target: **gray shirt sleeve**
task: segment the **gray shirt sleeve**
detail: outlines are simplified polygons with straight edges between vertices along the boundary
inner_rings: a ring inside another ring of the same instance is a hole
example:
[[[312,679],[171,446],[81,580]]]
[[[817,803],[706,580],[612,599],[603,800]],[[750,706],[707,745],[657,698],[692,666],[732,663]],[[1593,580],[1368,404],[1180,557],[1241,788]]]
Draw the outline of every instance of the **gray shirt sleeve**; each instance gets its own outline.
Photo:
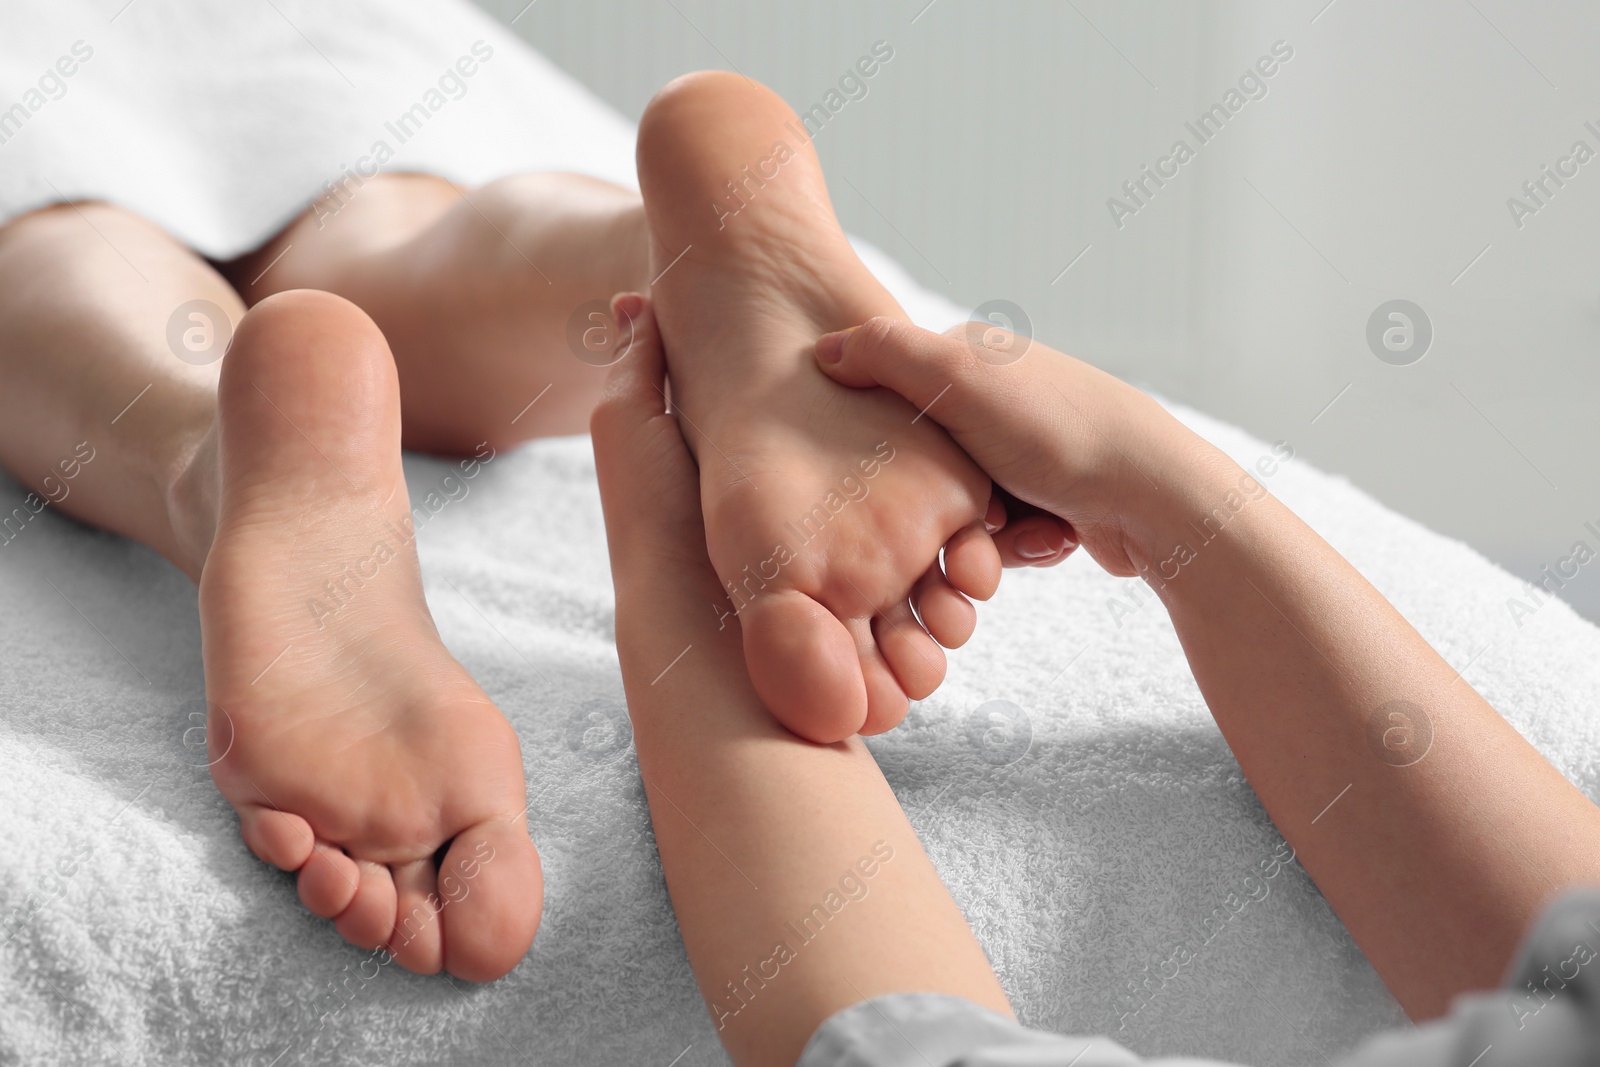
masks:
[[[1415,1028],[1375,1036],[1339,1063],[1345,1067],[1600,1067],[1600,890],[1586,889],[1568,893],[1550,906],[1524,941],[1500,991],[1460,996],[1446,1018]],[[805,1049],[796,1067],[1224,1067],[1216,1061],[1181,1058],[1143,1059],[1108,1038],[1068,1036],[1033,1030],[959,997],[907,992],[880,997],[850,1007],[825,1020]]]

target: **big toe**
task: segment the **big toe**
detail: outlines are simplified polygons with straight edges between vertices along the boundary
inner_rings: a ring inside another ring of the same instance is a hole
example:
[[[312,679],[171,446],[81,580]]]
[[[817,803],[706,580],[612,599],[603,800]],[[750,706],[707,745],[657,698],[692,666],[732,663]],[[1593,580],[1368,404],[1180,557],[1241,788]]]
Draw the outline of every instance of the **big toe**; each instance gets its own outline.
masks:
[[[856,644],[848,629],[828,609],[803,593],[789,590],[759,596],[740,613],[747,669],[757,693],[776,718],[797,735],[819,743],[834,743],[855,734],[867,719],[869,695]]]
[[[540,923],[543,890],[540,857],[520,820],[495,819],[457,835],[438,871],[438,892],[444,903],[443,966],[453,975],[474,982],[490,981],[506,974],[528,953]]]

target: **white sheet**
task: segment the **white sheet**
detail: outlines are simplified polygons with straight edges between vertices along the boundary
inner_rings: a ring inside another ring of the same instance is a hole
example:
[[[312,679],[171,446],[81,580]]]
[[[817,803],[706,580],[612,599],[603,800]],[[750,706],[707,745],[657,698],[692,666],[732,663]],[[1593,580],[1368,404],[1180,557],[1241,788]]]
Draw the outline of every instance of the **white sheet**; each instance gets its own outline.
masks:
[[[463,0],[338,0],[260,0],[222,5],[198,0],[53,0],[48,4],[0,4],[0,220],[61,199],[108,199],[148,217],[206,256],[222,261],[258,246],[334,184],[356,196],[364,173],[422,171],[472,185],[518,171],[576,170],[633,186],[632,131],[628,123],[496,22]]]
[[[374,967],[297,904],[292,882],[249,856],[188,732],[203,689],[193,591],[180,574],[143,548],[43,512],[0,552],[0,767],[0,1004],[0,1062],[267,1063],[321,1062],[611,1064],[724,1063],[688,970],[662,882],[634,762],[625,746],[611,759],[604,722],[622,723],[602,525],[586,440],[545,440],[499,458],[419,535],[429,597],[445,640],[511,717],[524,738],[533,825],[548,875],[545,922],[530,958],[508,979],[480,989]],[[1264,1065],[1313,1062],[1402,1017],[1316,891],[1297,867],[1282,871],[1209,942],[1203,925],[1279,842],[1209,719],[1162,612],[1153,604],[1115,624],[1106,604],[1126,589],[1081,558],[1056,571],[1012,574],[968,647],[953,656],[950,682],[873,749],[1029,1024],[1114,1033],[1140,1052],[1193,1052]],[[1592,798],[1600,795],[1593,697],[1600,692],[1600,633],[1555,601],[1515,628],[1504,605],[1520,584],[1464,547],[1426,531],[1297,460],[1271,486],[1368,574],[1417,626]],[[1026,709],[1030,745],[1009,767],[986,762],[970,731],[973,710],[998,697]],[[1119,1031],[1120,991],[1186,944],[1197,956]],[[1266,448],[1229,428],[1189,414],[1191,423],[1247,462]],[[446,465],[410,456],[407,475],[414,498],[439,485]],[[21,501],[22,489],[4,482],[0,501]]]
[[[420,531],[427,591],[444,639],[517,725],[525,743],[532,823],[548,876],[544,924],[531,955],[509,979],[480,988],[376,967],[298,905],[291,880],[252,859],[204,768],[192,717],[203,691],[193,591],[185,578],[144,548],[73,524],[47,508],[0,551],[0,1063],[273,1064],[340,1062],[517,1064],[718,1064],[726,1062],[692,982],[667,899],[631,752],[605,729],[625,722],[612,638],[612,601],[588,442],[563,438],[502,455]],[[1055,571],[1012,574],[940,691],[872,747],[1028,1024],[1109,1033],[1139,1052],[1201,1054],[1271,1067],[1329,1058],[1401,1014],[1301,870],[1283,869],[1236,915],[1225,903],[1280,843],[1211,722],[1160,607],[1130,599],[1140,586],[1106,577],[1085,557]],[[1296,458],[1267,483],[1389,595],[1409,619],[1591,797],[1600,797],[1600,727],[1589,709],[1600,690],[1600,632],[1554,601],[1516,626],[1505,604],[1521,585],[1462,545],[1428,532]],[[632,158],[620,120],[569,84],[556,99],[577,112],[552,118],[537,98],[477,103],[568,139],[539,146],[544,164],[624,175]],[[869,260],[918,319],[939,327],[962,316],[870,251]],[[978,709],[999,698],[1023,708],[1027,745],[986,747]],[[1137,1014],[1126,989],[1184,948],[1195,957]],[[1248,464],[1270,448],[1229,427],[1185,411],[1191,424]],[[549,68],[502,38],[493,61],[515,86]],[[446,464],[407,457],[413,500],[440,484]],[[214,250],[250,229],[212,218]],[[23,489],[0,478],[0,517],[23,501]],[[108,159],[138,159],[132,134]],[[360,130],[361,120],[328,114],[331,125]],[[159,2],[138,0],[116,27]]]

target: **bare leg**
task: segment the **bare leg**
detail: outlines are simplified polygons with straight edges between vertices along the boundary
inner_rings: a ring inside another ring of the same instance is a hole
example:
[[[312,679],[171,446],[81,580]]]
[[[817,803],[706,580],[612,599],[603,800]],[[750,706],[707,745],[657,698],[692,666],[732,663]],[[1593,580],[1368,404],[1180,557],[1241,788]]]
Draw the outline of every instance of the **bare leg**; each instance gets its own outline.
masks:
[[[659,391],[662,361],[647,317],[640,344],[594,419],[594,438],[617,597],[617,642],[639,761],[664,871],[698,984],[727,1051],[738,1065],[792,1065],[812,1033],[829,1015],[871,997],[910,991],[955,994],[1009,1016],[1007,1000],[964,917],[948,894],[872,758],[859,739],[823,746],[800,740],[778,723],[758,699],[747,675],[737,621],[723,627],[704,606],[720,588],[706,555],[695,469]]]
[[[469,193],[431,175],[383,175],[366,182],[341,204],[318,203],[260,250],[222,268],[251,304],[285,288],[319,288],[342,295],[367,311],[388,339],[400,374],[405,447],[468,454],[483,440],[498,449],[535,436],[584,432],[602,382],[608,351],[590,351],[588,362],[574,351],[569,323],[591,326],[587,312],[605,308],[614,292],[646,286],[647,244],[638,194],[589,177],[567,173],[507,177]],[[589,332],[590,341],[602,340],[603,328]]]
[[[195,299],[211,301],[235,324],[245,309],[227,282],[195,255],[145,220],[103,204],[61,205],[22,217],[0,231],[0,463],[35,491],[75,517],[150,545],[198,581],[210,530],[176,525],[169,492],[213,424],[220,364],[192,365],[176,357],[166,343],[167,320],[176,307]],[[60,465],[71,457],[85,443],[95,456],[68,482]]]
[[[81,461],[60,504],[70,514],[150,543],[198,581],[214,778],[239,815],[244,840],[261,859],[298,873],[300,898],[356,945],[388,948],[405,967],[481,980],[505,974],[525,953],[539,921],[539,863],[523,819],[527,796],[516,738],[509,724],[442,645],[424,603],[399,456],[399,399],[392,358],[372,322],[348,301],[323,293],[284,293],[242,315],[221,365],[192,367],[168,350],[166,317],[189,299],[212,299],[230,320],[242,309],[217,273],[144,221],[103,204],[60,207],[13,222],[0,235],[0,459],[43,493],[66,471],[58,456]]]

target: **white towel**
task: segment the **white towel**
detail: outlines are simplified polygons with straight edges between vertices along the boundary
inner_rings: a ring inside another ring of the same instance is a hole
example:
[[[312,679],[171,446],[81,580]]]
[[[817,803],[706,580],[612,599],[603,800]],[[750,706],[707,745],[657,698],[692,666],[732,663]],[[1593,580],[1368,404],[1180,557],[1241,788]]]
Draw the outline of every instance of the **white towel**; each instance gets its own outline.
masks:
[[[0,553],[0,1064],[228,1064],[392,1063],[705,1065],[726,1063],[692,981],[667,897],[625,728],[601,519],[587,440],[562,438],[501,455],[418,535],[428,594],[445,641],[513,720],[524,741],[532,824],[548,877],[544,922],[531,955],[508,979],[479,988],[379,967],[298,905],[292,880],[253,859],[204,768],[195,719],[203,689],[194,591],[183,576],[145,549],[43,510]],[[1321,1061],[1402,1016],[1304,873],[1294,866],[1249,883],[1280,842],[1211,722],[1162,611],[1135,583],[1109,578],[1083,557],[1056,570],[1012,573],[939,692],[872,747],[1028,1024],[1110,1034],[1139,1052],[1200,1054],[1270,1067]],[[1296,458],[1267,483],[1353,561],[1570,779],[1600,798],[1600,729],[1589,709],[1600,688],[1600,632],[1554,601],[1517,623],[1506,605],[1523,587],[1466,547],[1431,533]],[[631,173],[626,125],[570,84],[558,94],[566,119],[541,113],[546,100],[477,101],[505,128],[506,158],[624,178]],[[145,208],[215,255],[247,247],[324,180],[316,162],[261,161],[308,188],[261,187],[262,202]],[[868,261],[919,321],[941,327],[964,316],[867,248]],[[513,85],[551,70],[476,16],[454,13],[488,38]],[[1270,448],[1198,414],[1180,414],[1244,463]],[[441,484],[447,464],[407,457],[413,501]],[[395,110],[391,102],[364,114],[323,116],[352,137]],[[72,100],[84,81],[28,119],[27,138]],[[24,502],[24,490],[0,477],[0,518]],[[566,142],[526,148],[527,129],[565,131]],[[131,133],[110,159],[131,166],[142,141]],[[125,25],[162,0],[137,0],[111,28]],[[1168,981],[1158,978],[1181,949],[1194,958]],[[313,128],[281,142],[315,144],[338,156]],[[0,80],[15,71],[0,33]],[[0,167],[13,160],[21,136],[0,147]],[[305,20],[313,5],[274,0]],[[1127,992],[1152,974],[1145,1004]],[[494,176],[478,164],[462,180]]]
[[[107,199],[147,217],[208,257],[222,261],[257,247],[320,196],[333,209],[374,173],[427,172],[471,185],[521,171],[575,170],[634,185],[631,125],[500,25],[463,0],[339,0],[262,0],[222,5],[199,0],[54,0],[48,5],[0,4],[0,220],[61,199]]]
[[[378,967],[299,906],[292,881],[249,856],[190,732],[203,690],[193,588],[149,550],[43,512],[0,551],[0,767],[0,1062],[175,1064],[321,1062],[611,1064],[724,1063],[674,925],[625,728],[612,635],[612,603],[593,468],[585,439],[558,439],[503,454],[419,533],[427,590],[444,639],[512,719],[524,739],[533,829],[548,876],[544,923],[531,955],[508,979],[479,988]],[[1113,1034],[1137,1051],[1204,1054],[1268,1067],[1317,1061],[1402,1016],[1315,889],[1296,866],[1258,878],[1279,841],[1208,716],[1163,611],[1153,603],[1116,623],[1108,606],[1131,588],[1081,557],[1056,570],[1011,573],[940,691],[872,747],[1026,1021],[1034,1025]],[[1439,649],[1590,797],[1600,796],[1600,731],[1589,708],[1600,689],[1600,632],[1554,600],[1516,627],[1506,605],[1522,586],[1464,546],[1431,533],[1296,459],[1269,484],[1379,586]],[[1141,1009],[1123,991],[1183,947],[1195,957]],[[1005,699],[1024,710],[1028,744],[1008,744],[999,719],[974,728],[978,708]],[[1187,412],[1189,422],[1244,462],[1268,450],[1241,433]],[[408,456],[413,500],[440,484],[446,464]],[[1267,895],[1234,912],[1227,896],[1249,897],[1252,873]],[[0,501],[21,501],[22,489],[3,482]]]

